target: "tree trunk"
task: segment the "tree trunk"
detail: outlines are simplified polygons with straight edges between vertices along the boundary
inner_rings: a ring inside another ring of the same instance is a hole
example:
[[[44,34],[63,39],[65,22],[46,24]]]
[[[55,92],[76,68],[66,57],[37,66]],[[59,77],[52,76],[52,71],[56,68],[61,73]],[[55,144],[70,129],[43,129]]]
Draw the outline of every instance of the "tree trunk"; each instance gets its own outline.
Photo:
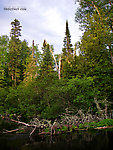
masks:
[[[59,79],[61,79],[61,55],[59,55]]]
[[[107,113],[107,104],[105,104],[105,118],[107,119],[108,118]]]
[[[34,41],[33,39],[32,48],[32,58],[34,58]]]
[[[58,71],[58,67],[56,59],[52,50],[50,46],[49,48],[51,53],[55,62],[56,68],[57,72]]]

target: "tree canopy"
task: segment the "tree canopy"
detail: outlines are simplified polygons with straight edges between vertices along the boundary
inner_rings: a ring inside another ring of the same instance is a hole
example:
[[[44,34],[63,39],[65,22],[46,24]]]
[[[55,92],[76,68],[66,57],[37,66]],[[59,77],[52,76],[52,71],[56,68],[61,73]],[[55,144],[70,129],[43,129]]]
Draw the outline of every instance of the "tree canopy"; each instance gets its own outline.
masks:
[[[67,108],[75,113],[79,110],[86,112],[90,110],[94,114],[100,114],[104,112],[105,116],[109,115],[110,112],[113,107],[112,103],[113,93],[113,55],[112,57],[113,49],[113,26],[112,1],[108,0],[107,1],[93,0],[78,0],[79,4],[79,7],[75,15],[75,20],[80,23],[81,30],[84,30],[83,36],[81,37],[81,41],[75,43],[75,48],[71,43],[71,34],[69,28],[68,20],[66,21],[65,36],[63,41],[62,53],[55,55],[53,46],[48,43],[44,40],[42,48],[42,54],[40,51],[37,44],[33,42],[31,48],[28,44],[26,40],[22,41],[20,39],[22,25],[21,27],[19,19],[15,19],[11,23],[12,27],[11,32],[9,37],[5,35],[0,37],[0,114],[9,114],[10,117],[13,114],[20,115],[22,120],[26,120],[28,121],[32,118],[38,115],[42,118],[46,118],[50,119],[55,118],[65,112]],[[75,51],[79,51],[79,55],[77,56]]]

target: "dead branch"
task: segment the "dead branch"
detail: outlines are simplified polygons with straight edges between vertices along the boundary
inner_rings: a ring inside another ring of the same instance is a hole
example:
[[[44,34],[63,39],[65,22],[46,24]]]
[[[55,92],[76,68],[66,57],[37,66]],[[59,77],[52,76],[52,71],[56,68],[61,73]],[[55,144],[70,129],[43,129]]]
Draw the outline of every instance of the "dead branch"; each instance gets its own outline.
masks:
[[[102,127],[98,127],[93,129],[98,129],[98,130],[102,129],[113,128],[113,126],[106,126]]]
[[[33,127],[31,126],[35,127],[35,125],[30,125],[26,123],[22,122],[12,119],[7,118],[9,119],[9,120],[16,123],[21,124],[28,127]]]
[[[3,133],[6,133],[4,134],[9,133],[10,133],[18,131],[23,129],[25,128],[20,128],[22,129],[18,129],[10,130],[11,131],[4,129],[3,128]]]
[[[97,7],[94,3],[95,2],[91,1],[93,6],[96,10],[101,20],[101,15],[98,8]]]
[[[37,127],[36,125],[30,134],[29,137],[31,137],[31,136],[35,131]]]
[[[30,134],[30,136],[34,133],[37,127],[36,125],[31,125],[24,122],[19,121],[12,119],[11,119],[8,117],[3,117],[3,119],[10,120],[8,121],[14,122],[18,124],[19,124],[29,127],[34,127],[34,128]],[[23,129],[25,128],[19,128],[21,129],[17,128],[19,129],[9,130],[11,131],[4,129],[3,133],[10,133],[18,131]]]

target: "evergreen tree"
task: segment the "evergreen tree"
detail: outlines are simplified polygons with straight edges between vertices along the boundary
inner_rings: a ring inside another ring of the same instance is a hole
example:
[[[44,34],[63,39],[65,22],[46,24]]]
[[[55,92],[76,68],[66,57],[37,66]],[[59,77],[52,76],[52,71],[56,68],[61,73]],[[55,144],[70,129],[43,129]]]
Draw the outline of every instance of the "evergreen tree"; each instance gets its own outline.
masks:
[[[34,42],[34,41],[33,39],[33,43],[31,48],[29,52],[29,54],[26,59],[25,65],[24,76],[24,82],[29,83],[30,82],[38,76],[39,72],[40,57],[40,53],[38,49],[38,48],[37,44],[35,47]]]
[[[53,57],[50,51],[50,45],[45,42],[47,41],[44,40],[42,49],[43,51],[42,57],[41,68],[41,75],[49,75],[54,72],[54,66]]]
[[[63,43],[64,41],[64,46],[63,44],[64,48],[62,50],[62,57],[61,72],[61,76],[63,77],[67,77],[72,76],[72,69],[73,55],[73,50],[71,42],[71,37],[68,25],[68,21],[66,21],[66,28],[65,37]]]
[[[24,72],[26,68],[27,60],[30,55],[31,54],[30,49],[28,46],[28,44],[26,40],[25,40],[21,42],[21,52],[20,57],[21,55],[20,69],[20,74],[21,72],[20,77],[20,81],[23,81],[24,79],[24,73],[26,72]]]
[[[19,38],[19,36],[21,36],[20,32],[21,30],[20,22],[16,19],[12,22],[11,23],[12,27],[10,35],[11,37],[11,39],[9,43],[9,52],[8,56],[9,62],[8,64],[9,74],[11,78],[11,82],[12,86],[13,86],[17,87],[16,86],[20,81],[19,82],[20,76],[20,70],[21,54],[21,42]]]
[[[62,50],[64,56],[70,57],[68,56],[73,54],[73,50],[71,42],[71,37],[68,25],[68,21],[66,21],[66,30],[65,35],[66,35],[63,42],[64,42],[64,46],[63,44],[64,48]]]

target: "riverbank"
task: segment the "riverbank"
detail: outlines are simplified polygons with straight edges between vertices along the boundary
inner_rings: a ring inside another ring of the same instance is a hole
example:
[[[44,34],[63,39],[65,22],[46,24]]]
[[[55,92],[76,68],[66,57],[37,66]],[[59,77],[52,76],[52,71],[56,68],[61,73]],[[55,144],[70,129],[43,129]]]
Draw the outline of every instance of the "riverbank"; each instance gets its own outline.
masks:
[[[45,131],[38,134],[58,134],[66,132],[69,132],[67,133],[81,130],[87,130],[92,129],[99,130],[104,129],[113,128],[113,119],[105,119],[97,122],[95,121],[91,122],[87,122],[83,124],[82,123],[77,126],[75,125],[63,125],[63,126],[61,125],[60,127],[54,126],[52,127],[51,131],[49,130],[51,129],[47,128],[44,130]]]
[[[53,135],[57,134],[68,133],[73,132],[77,130],[84,130],[95,129],[97,130],[109,128],[113,128],[113,119],[104,119],[99,121],[99,120],[88,122],[80,123],[82,122],[76,123],[77,122],[73,123],[72,121],[72,124],[68,122],[63,122],[58,120],[54,120],[53,124],[51,120],[42,119],[40,120],[36,118],[35,118],[28,123],[22,122],[12,119],[11,119],[8,118],[3,121],[6,122],[0,125],[2,126],[1,133],[7,134],[10,133],[26,133],[30,135],[28,136],[32,136],[33,134],[42,135]],[[16,129],[13,128],[15,127]]]

